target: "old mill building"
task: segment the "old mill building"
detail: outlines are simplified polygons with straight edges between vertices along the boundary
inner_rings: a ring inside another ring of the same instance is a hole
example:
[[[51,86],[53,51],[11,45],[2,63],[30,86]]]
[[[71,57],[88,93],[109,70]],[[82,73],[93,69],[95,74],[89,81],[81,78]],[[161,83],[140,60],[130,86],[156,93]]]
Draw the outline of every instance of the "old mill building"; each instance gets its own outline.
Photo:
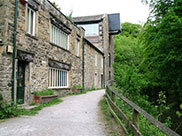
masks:
[[[55,90],[58,95],[68,94],[70,92],[72,85],[81,85],[85,88],[98,88],[105,87],[106,81],[113,79],[113,71],[112,63],[114,60],[114,46],[113,35],[120,33],[120,14],[106,14],[81,17],[77,17],[70,20],[47,0],[1,0],[0,3],[0,92],[5,100],[12,100],[16,103],[18,99],[23,100],[23,103],[32,103],[32,96],[34,91],[39,91],[50,88]]]

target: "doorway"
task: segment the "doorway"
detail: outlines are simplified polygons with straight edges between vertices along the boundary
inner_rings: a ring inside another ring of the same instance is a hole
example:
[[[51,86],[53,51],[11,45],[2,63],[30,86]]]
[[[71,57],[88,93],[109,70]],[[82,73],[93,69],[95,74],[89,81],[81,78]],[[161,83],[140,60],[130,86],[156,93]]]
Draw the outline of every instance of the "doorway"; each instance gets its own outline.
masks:
[[[19,104],[23,104],[24,102],[25,87],[25,67],[26,63],[23,61],[18,60],[18,64],[17,79],[17,103]]]
[[[101,88],[104,88],[104,77],[102,73],[101,76]]]

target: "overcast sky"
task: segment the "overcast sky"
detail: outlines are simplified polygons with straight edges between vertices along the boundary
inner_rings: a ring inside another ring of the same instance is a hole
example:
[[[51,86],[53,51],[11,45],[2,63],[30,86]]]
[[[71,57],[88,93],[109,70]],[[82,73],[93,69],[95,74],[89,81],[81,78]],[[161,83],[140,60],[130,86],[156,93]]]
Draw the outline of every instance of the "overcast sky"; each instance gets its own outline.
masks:
[[[108,13],[120,13],[121,22],[124,23],[122,22],[140,23],[138,24],[146,22],[147,18],[149,14],[148,6],[142,4],[141,1],[142,0],[51,0],[49,1],[54,1],[61,7],[61,11],[65,14],[68,15],[72,9],[73,11],[73,17],[80,16],[94,15]]]

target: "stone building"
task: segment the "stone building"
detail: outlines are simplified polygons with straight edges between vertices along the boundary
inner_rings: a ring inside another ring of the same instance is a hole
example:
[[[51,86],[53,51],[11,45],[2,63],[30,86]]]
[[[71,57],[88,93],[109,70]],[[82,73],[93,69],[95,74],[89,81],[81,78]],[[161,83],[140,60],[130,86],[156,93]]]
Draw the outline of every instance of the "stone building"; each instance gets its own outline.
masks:
[[[103,67],[103,61],[104,53],[102,52],[90,42],[86,39],[84,39],[84,68],[83,66],[84,72],[84,82],[83,80],[84,85],[82,85],[86,88],[99,88],[103,87],[104,82]]]
[[[106,56],[110,53],[113,48],[113,44],[109,51],[105,54],[106,50],[109,48],[108,39],[113,40],[110,36],[109,31],[106,31],[102,34],[108,33],[106,37],[102,37],[107,40],[102,40],[104,43],[102,48],[85,37],[85,28],[75,24],[71,21],[47,0],[1,0],[0,3],[0,92],[5,100],[9,100],[12,99],[15,103],[20,99],[22,103],[31,103],[32,97],[34,91],[40,91],[44,89],[52,89],[56,90],[56,93],[60,95],[70,93],[70,88],[74,85],[81,85],[87,88],[100,88],[104,82],[104,68],[107,73],[107,65],[104,65],[104,56]],[[108,21],[105,21],[105,25],[108,25]],[[109,17],[106,15],[105,19]]]
[[[108,80],[112,80],[113,79],[114,71],[112,64],[114,61],[114,35],[120,33],[120,14],[118,13],[115,14],[103,14],[99,15],[87,16],[77,17],[73,18],[73,22],[79,26],[83,27],[85,30],[85,35],[86,39],[87,39],[104,54],[103,59],[103,73],[101,77],[99,77],[103,80],[102,82],[104,87]]]

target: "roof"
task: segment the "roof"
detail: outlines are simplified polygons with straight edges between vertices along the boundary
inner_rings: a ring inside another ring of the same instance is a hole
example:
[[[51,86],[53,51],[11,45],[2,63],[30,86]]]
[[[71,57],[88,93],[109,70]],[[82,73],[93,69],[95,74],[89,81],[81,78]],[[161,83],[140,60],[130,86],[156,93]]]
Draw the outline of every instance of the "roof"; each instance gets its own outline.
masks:
[[[120,13],[116,13],[114,14],[108,14],[109,28],[109,33],[112,34],[118,34],[121,30],[120,17]]]
[[[101,51],[88,40],[89,39],[84,38],[84,41],[93,48],[103,56],[104,56],[104,53]]]
[[[79,24],[92,23],[96,23],[102,21],[104,17],[104,14],[100,14],[102,15],[97,15],[85,16],[77,17],[73,17],[73,19],[72,19],[74,23]]]

